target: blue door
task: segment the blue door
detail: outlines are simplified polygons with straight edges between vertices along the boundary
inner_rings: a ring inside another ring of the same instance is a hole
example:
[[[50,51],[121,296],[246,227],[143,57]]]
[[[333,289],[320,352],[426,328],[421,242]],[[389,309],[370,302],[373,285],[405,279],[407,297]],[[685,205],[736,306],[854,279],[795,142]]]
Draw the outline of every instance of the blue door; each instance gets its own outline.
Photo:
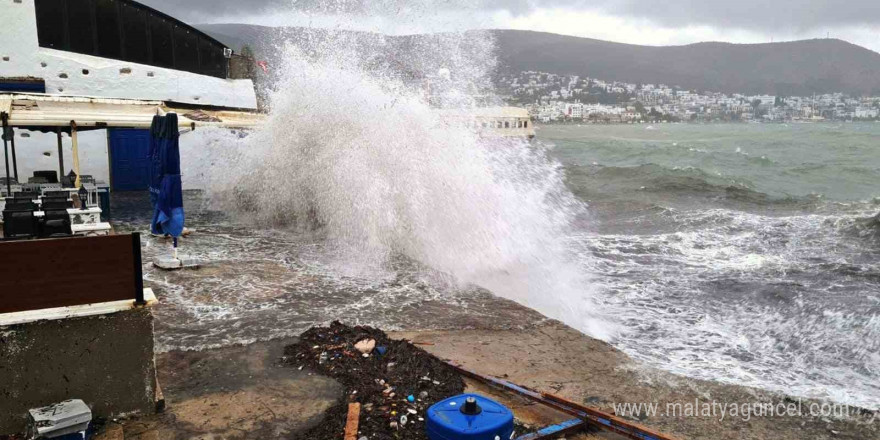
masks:
[[[151,165],[149,155],[150,130],[134,129],[110,129],[109,139],[111,164],[111,172],[112,190],[117,191],[145,191],[149,189]]]

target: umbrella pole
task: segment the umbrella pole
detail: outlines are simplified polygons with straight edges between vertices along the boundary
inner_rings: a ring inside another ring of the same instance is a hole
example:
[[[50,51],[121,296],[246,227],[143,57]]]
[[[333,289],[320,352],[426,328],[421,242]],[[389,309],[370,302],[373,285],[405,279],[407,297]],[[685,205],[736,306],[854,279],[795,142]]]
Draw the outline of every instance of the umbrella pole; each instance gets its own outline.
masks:
[[[81,181],[80,162],[78,154],[78,138],[77,129],[75,121],[71,121],[71,133],[73,156],[73,160],[74,172],[76,173],[75,188],[81,188]]]
[[[173,237],[173,257],[174,259],[178,259],[178,237]]]
[[[7,197],[12,197],[11,189],[11,185],[9,165],[9,160],[6,135],[8,127],[8,114],[4,112],[0,115],[0,119],[2,119],[2,134],[4,151],[5,165],[5,169],[7,192]]]

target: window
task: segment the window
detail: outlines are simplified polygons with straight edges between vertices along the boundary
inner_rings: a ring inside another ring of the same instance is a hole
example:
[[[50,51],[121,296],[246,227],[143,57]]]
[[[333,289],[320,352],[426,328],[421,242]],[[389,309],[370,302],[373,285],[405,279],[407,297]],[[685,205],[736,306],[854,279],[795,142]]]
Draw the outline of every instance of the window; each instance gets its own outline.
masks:
[[[510,123],[509,121],[505,121],[504,124],[504,128],[510,128]]]
[[[143,64],[151,64],[151,60],[147,35],[147,18],[146,11],[128,4],[122,4],[120,9],[122,20],[122,26],[124,30],[124,38],[123,49],[124,47],[125,60]]]
[[[122,55],[121,51],[119,11],[116,0],[95,0],[95,7],[97,30],[97,55],[101,57],[116,59],[120,59]]]
[[[73,52],[92,55],[96,54],[95,49],[94,15],[92,7],[92,3],[88,0],[67,0],[67,6],[69,42],[69,50]]]
[[[65,4],[64,0],[36,0],[35,6],[38,28],[38,38],[41,46],[49,48],[62,50],[66,48],[65,37],[66,33],[65,10]]]
[[[155,16],[149,16],[152,54],[152,64],[162,67],[174,68],[174,57],[172,40],[172,27],[171,23],[161,17]]]
[[[529,124],[529,122],[528,121],[524,121],[523,126],[524,128],[528,128]]]

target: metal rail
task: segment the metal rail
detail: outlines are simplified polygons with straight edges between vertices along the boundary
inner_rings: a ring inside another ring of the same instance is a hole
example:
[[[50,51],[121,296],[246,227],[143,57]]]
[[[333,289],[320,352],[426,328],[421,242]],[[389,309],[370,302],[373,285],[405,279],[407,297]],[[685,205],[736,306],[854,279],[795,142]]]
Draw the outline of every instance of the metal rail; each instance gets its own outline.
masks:
[[[601,429],[605,429],[636,440],[677,440],[676,438],[660,433],[630,422],[611,414],[575,403],[553,395],[532,390],[512,383],[505,380],[483,375],[455,364],[447,363],[462,375],[506,391],[510,391],[542,404],[578,418]],[[531,439],[539,439],[543,437],[531,437]]]
[[[561,423],[543,428],[537,432],[523,435],[516,438],[515,440],[539,440],[551,438],[559,438],[557,436],[580,432],[585,428],[586,422],[580,419],[573,419]]]

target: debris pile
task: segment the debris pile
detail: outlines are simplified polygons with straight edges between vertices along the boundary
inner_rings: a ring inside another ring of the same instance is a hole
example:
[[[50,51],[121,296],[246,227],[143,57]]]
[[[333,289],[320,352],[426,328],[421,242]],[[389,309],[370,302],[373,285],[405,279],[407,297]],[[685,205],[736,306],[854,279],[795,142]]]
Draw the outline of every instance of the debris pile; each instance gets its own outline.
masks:
[[[334,321],[330,327],[312,328],[300,336],[300,341],[285,348],[284,362],[290,366],[307,369],[335,379],[345,388],[345,398],[330,409],[320,425],[294,438],[306,440],[343,440],[350,401],[361,404],[357,439],[378,440],[405,439],[410,440],[428,440],[425,431],[425,415],[428,408],[438,401],[463,393],[465,385],[461,376],[444,362],[406,341],[391,340],[384,332],[370,327],[350,327]]]

